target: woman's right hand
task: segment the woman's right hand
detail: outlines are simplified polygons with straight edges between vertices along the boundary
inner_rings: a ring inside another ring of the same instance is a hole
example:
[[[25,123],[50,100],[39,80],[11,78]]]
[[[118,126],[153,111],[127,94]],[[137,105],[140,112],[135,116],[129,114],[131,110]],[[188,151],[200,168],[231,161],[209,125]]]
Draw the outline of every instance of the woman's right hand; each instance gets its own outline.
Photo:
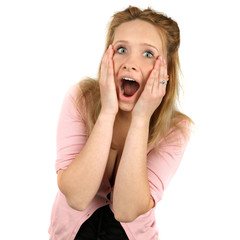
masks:
[[[101,64],[100,73],[100,77],[99,81],[101,98],[101,106],[102,104],[101,112],[105,114],[116,115],[118,111],[118,102],[114,77],[113,57],[114,51],[112,45],[110,45],[103,57]]]

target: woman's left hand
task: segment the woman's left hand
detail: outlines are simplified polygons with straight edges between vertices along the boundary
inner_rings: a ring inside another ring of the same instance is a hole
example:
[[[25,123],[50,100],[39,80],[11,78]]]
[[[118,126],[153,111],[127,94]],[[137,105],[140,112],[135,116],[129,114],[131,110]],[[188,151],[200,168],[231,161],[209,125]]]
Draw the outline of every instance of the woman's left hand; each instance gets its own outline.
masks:
[[[166,61],[161,57],[158,57],[154,65],[154,67],[150,74],[145,86],[145,87],[134,108],[132,113],[134,117],[136,116],[142,118],[146,118],[150,119],[153,113],[160,104],[166,92],[166,84],[168,80],[167,67]],[[162,81],[165,81],[165,84],[162,83]]]

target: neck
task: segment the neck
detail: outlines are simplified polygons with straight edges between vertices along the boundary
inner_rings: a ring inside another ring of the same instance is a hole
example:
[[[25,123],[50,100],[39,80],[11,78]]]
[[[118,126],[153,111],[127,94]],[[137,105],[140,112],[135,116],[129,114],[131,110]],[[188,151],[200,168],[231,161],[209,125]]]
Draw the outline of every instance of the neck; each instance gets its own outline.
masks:
[[[121,122],[123,122],[130,125],[132,118],[132,112],[123,111],[119,109],[118,113],[117,114],[116,119]]]
[[[114,126],[113,133],[112,146],[115,146],[112,148],[119,149],[123,149],[124,143],[131,123],[131,112],[126,112],[119,110],[119,111],[116,116]]]

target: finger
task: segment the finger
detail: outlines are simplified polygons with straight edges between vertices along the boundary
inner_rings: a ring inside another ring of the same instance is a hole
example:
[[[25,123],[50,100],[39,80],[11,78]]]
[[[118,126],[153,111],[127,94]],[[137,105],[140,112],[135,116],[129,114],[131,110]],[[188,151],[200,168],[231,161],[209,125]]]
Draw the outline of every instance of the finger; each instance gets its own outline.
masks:
[[[160,72],[160,81],[164,81],[166,82],[168,78],[167,71],[167,66],[166,61],[162,58],[161,57]]]
[[[103,59],[102,57],[101,68],[101,74],[100,72],[101,81],[105,81],[107,77],[108,67],[108,60],[109,56],[110,46],[109,47],[105,53],[104,54]]]
[[[104,54],[101,61],[101,72],[104,71],[104,70],[106,66],[106,62],[108,50],[104,53]]]
[[[113,77],[114,76],[113,61],[113,56],[114,52],[111,44],[110,46],[108,56],[108,75],[109,77]]]
[[[102,59],[102,63],[105,64],[106,64],[108,57],[110,49],[110,45],[104,54]]]
[[[156,89],[156,91],[159,87],[160,72],[161,58],[160,56],[159,56],[156,61],[154,67],[156,70],[157,71],[155,80],[154,85],[154,89]]]
[[[168,80],[167,70],[167,66],[166,62],[162,57],[161,59],[160,72],[159,85],[159,89],[162,95],[165,95],[167,82]]]
[[[150,74],[146,83],[145,89],[146,88],[147,88],[152,92],[153,87],[154,83],[155,79],[156,81],[156,77],[158,77],[158,69],[159,61],[158,58],[155,62],[154,66]]]
[[[158,58],[155,63],[154,69],[155,67],[156,71],[156,74],[154,79],[152,89],[152,93],[155,89],[155,92],[159,87],[159,77],[160,71],[159,73],[160,67],[160,59]]]
[[[152,93],[154,82],[155,79],[157,75],[157,71],[156,68],[153,68],[153,69],[150,74],[145,86],[145,88],[148,92]]]
[[[167,68],[167,63],[165,58],[164,61],[164,68],[165,72],[164,72],[166,80],[167,82],[169,79]]]

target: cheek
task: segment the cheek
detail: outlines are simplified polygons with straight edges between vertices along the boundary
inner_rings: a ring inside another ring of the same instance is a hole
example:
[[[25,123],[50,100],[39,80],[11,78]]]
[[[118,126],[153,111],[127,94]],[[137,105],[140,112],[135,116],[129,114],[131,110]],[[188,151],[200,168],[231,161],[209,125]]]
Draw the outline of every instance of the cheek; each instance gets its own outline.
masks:
[[[151,73],[154,67],[154,62],[153,61],[151,62],[145,63],[143,69],[144,69],[143,74],[144,72],[144,78],[147,80]]]
[[[151,73],[154,67],[154,65],[155,61],[150,61],[146,62],[146,60],[142,66],[142,70],[143,82],[143,87],[145,87],[147,80],[148,80]]]
[[[120,60],[115,54],[113,57],[113,64],[115,73],[118,72],[119,68],[121,64]]]

